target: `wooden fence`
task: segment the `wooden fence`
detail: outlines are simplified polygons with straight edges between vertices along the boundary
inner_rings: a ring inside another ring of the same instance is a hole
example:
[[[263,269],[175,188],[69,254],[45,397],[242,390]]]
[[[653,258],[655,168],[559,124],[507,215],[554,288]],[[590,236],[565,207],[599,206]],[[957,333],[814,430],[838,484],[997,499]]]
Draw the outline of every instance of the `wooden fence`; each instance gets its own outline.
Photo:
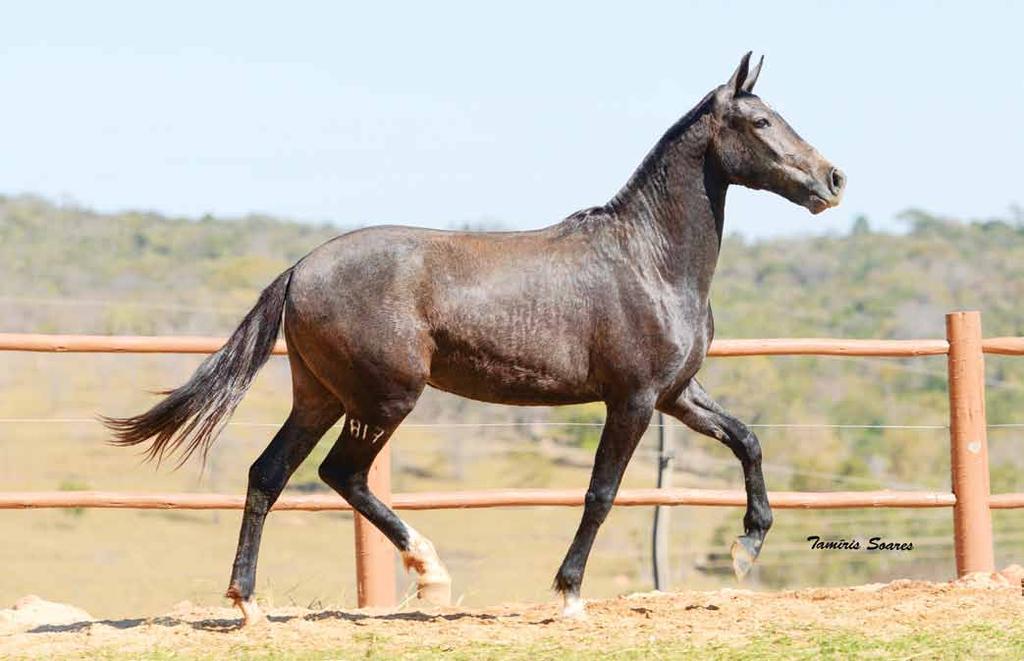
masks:
[[[990,495],[985,400],[984,354],[1024,355],[1024,337],[982,338],[979,312],[954,312],[946,315],[946,339],[901,340],[789,339],[715,340],[708,355],[726,357],[769,355],[864,356],[902,357],[947,355],[952,493],[909,491],[829,492],[770,492],[769,499],[772,507],[815,509],[856,508],[919,508],[952,507],[957,574],[994,571],[991,509],[1024,508],[1024,493]],[[392,494],[390,487],[390,455],[386,446],[371,469],[370,486],[380,498],[401,510],[539,506],[582,506],[585,494],[579,490],[502,489],[475,491]],[[0,509],[44,508],[243,509],[243,495],[181,493],[47,492],[0,492]],[[0,334],[0,350],[17,351],[132,353],[211,353],[224,345],[224,338]],[[383,535],[357,514],[355,541],[359,606],[389,606],[395,603],[395,551]],[[688,505],[742,507],[747,501],[743,491],[674,488],[621,490],[615,501],[618,506]],[[274,510],[342,510],[351,508],[340,496],[284,495],[275,503]],[[273,353],[286,354],[284,341],[277,342]]]

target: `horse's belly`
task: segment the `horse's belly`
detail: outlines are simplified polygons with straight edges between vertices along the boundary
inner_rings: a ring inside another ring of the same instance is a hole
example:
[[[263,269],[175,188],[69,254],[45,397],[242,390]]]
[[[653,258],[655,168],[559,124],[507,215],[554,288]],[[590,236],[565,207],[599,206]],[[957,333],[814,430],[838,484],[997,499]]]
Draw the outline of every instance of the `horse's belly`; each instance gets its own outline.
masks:
[[[532,366],[528,363],[507,361],[492,356],[454,351],[440,351],[433,356],[428,382],[436,388],[465,397],[486,402],[520,405],[556,405],[589,402],[600,398],[594,388],[587,383],[585,374],[570,370],[558,370],[547,367]]]

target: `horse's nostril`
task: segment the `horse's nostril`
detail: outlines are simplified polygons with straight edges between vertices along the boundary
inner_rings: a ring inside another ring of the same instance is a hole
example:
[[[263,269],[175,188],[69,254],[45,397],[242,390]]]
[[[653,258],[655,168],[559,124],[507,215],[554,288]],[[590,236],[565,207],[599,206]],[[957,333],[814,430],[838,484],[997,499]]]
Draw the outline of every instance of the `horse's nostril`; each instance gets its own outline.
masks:
[[[831,171],[829,180],[831,192],[838,195],[843,189],[846,182],[846,178],[843,172],[837,168],[833,168]]]

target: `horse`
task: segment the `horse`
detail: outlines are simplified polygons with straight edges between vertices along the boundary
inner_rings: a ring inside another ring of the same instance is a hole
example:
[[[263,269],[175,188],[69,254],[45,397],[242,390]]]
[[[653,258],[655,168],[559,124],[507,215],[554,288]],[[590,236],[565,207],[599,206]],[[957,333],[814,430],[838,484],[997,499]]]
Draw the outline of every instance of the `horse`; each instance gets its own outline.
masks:
[[[752,68],[748,51],[726,83],[713,89],[663,135],[625,184],[607,204],[577,211],[554,225],[533,231],[467,232],[392,226],[361,228],[325,242],[278,276],[264,291],[223,347],[203,362],[188,381],[144,413],[128,418],[104,418],[117,445],[128,446],[150,441],[149,458],[179,451],[182,462],[199,449],[203,456],[269,356],[283,322],[292,379],[292,408],[285,422],[249,470],[244,512],[227,595],[242,612],[246,625],[265,619],[254,599],[257,557],[266,516],[291,475],[324,434],[344,417],[340,435],[319,467],[318,476],[395,544],[407,569],[416,570],[419,597],[443,605],[450,599],[450,577],[429,539],[406,524],[368,489],[367,475],[374,458],[413,408],[426,385],[479,401],[524,406],[604,402],[606,413],[579,526],[553,581],[567,618],[586,615],[580,589],[595,536],[611,508],[625,468],[656,409],[729,447],[742,467],[746,496],[744,531],[731,545],[734,572],[744,577],[760,553],[773,520],[761,467],[762,453],[757,435],[714,401],[695,378],[715,333],[709,293],[722,241],[726,192],[731,184],[770,191],[817,214],[840,203],[847,178],[798,135],[782,117],[752,92],[765,58]]]

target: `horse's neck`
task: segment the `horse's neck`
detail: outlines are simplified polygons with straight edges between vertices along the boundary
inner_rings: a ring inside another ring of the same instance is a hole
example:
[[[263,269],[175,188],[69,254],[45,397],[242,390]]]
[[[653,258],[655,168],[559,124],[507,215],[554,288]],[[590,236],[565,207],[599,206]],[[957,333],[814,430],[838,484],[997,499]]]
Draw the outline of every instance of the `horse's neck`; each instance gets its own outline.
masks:
[[[608,206],[630,231],[629,239],[637,251],[637,258],[648,260],[660,271],[662,278],[673,286],[691,292],[696,291],[702,300],[707,300],[718,256],[723,228],[725,196],[728,184],[708,155],[710,117],[705,115],[694,120],[683,132],[655,148],[623,189]]]

